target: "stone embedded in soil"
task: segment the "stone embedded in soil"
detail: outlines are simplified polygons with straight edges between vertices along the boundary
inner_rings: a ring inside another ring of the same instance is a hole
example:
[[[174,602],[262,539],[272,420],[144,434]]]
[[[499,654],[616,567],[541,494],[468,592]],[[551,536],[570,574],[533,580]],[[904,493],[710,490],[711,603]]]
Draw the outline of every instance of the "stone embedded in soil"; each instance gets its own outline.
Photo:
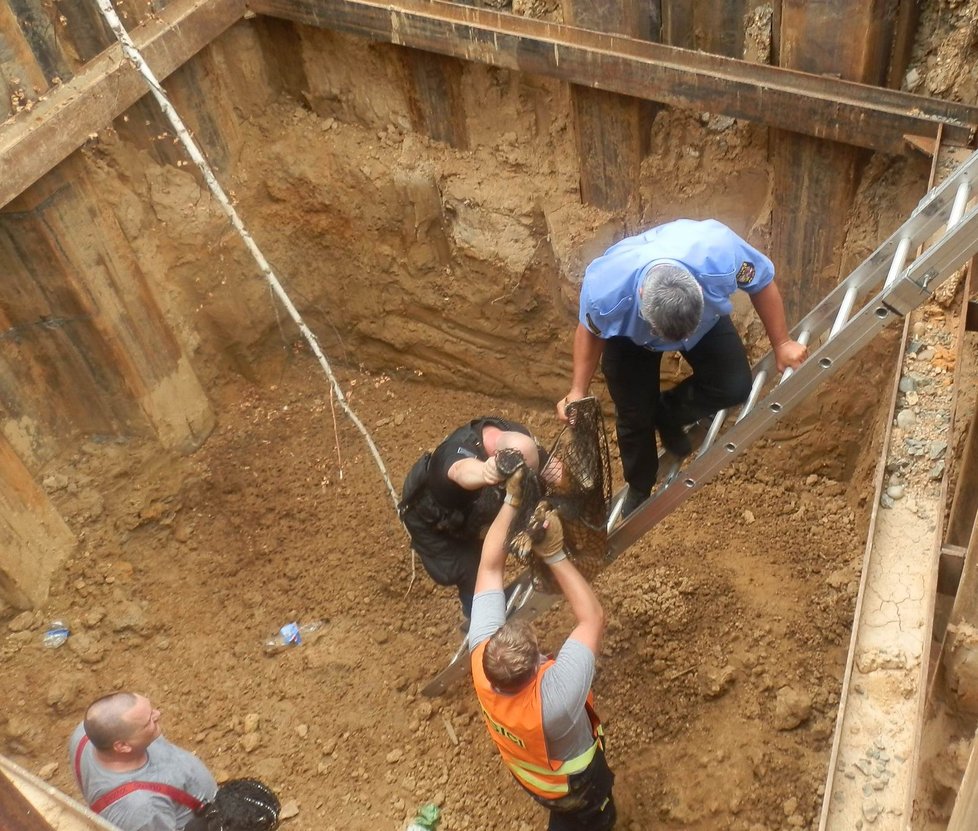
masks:
[[[106,610],[102,607],[95,607],[82,617],[82,621],[87,628],[94,628],[106,617]]]
[[[69,675],[64,677],[58,677],[49,688],[46,697],[46,703],[61,715],[70,712],[79,694],[79,680],[74,676]]]
[[[294,817],[299,814],[299,802],[293,799],[294,800],[288,800],[283,803],[278,817],[282,820],[286,820]]]
[[[46,781],[51,779],[57,771],[59,767],[59,763],[55,762],[51,762],[41,767],[38,771],[38,777]]]
[[[913,428],[916,423],[916,417],[912,411],[905,409],[898,412],[896,418],[896,423],[899,428],[903,430],[908,430]]]
[[[40,621],[40,613],[36,611],[26,611],[19,614],[8,623],[8,629],[12,632],[16,633],[36,628]]]
[[[252,732],[244,735],[241,740],[241,747],[245,752],[250,753],[257,749],[262,741],[259,734]]]
[[[903,498],[905,491],[903,484],[896,484],[894,485],[890,485],[886,490],[886,495],[895,501]]]
[[[258,731],[260,724],[260,714],[252,712],[245,715],[243,721],[243,731],[245,734],[254,733]]]
[[[878,802],[873,798],[866,798],[862,804],[862,813],[867,822],[874,823],[881,813],[882,809]]]
[[[707,699],[717,698],[723,695],[733,683],[735,678],[735,668],[728,664],[720,668],[708,665],[703,668],[700,674],[701,693]]]
[[[79,633],[71,636],[67,642],[70,649],[74,653],[85,663],[93,664],[99,662],[104,657],[105,647],[97,638],[87,633]]]
[[[50,474],[42,479],[42,486],[46,492],[53,493],[66,488],[69,482],[68,477],[63,474]]]
[[[945,471],[945,461],[940,459],[930,470],[928,476],[930,480],[935,481],[942,479]]]
[[[110,621],[113,631],[118,632],[130,630],[146,635],[150,629],[147,625],[145,613],[138,604],[130,600],[125,600],[113,605]]]
[[[783,686],[777,691],[777,695],[773,725],[778,730],[785,731],[794,729],[808,719],[811,714],[812,702],[811,696],[807,692],[796,689],[790,686]]]

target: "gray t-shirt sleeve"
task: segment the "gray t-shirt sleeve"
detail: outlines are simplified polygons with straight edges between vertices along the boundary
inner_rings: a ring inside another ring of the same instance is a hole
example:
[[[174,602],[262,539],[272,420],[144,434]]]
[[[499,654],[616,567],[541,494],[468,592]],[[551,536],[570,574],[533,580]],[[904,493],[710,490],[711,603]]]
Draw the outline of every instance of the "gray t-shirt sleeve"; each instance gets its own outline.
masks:
[[[480,644],[490,638],[506,621],[506,601],[504,592],[501,588],[478,593],[474,596],[469,631],[469,647],[470,653]]]
[[[556,759],[567,760],[585,751],[593,742],[591,727],[585,708],[585,704],[595,673],[595,656],[588,647],[576,640],[569,638],[560,649],[555,662],[544,674],[541,683],[542,711],[544,730],[551,756]]]

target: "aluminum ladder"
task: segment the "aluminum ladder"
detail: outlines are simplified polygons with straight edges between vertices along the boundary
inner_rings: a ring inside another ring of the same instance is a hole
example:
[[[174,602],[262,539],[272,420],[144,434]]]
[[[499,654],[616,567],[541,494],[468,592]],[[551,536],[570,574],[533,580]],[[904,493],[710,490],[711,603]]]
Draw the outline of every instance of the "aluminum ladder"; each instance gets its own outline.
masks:
[[[903,224],[791,330],[791,337],[809,347],[809,356],[795,372],[789,368],[778,377],[773,352],[768,352],[753,368],[752,392],[734,417],[728,409],[715,414],[707,427],[698,425],[691,433],[703,435],[697,450],[682,463],[663,453],[662,481],[650,498],[622,521],[618,522],[625,491],[621,489],[612,501],[606,562],[610,563],[679,506],[811,394],[888,325],[927,301],[937,288],[978,252],[978,204],[969,206],[978,181],[978,155],[976,151],[935,189],[928,192]],[[531,619],[549,608],[560,597],[535,591],[527,572],[516,579],[506,614]],[[465,639],[447,667],[421,691],[426,695],[438,695],[468,671],[468,646]],[[911,254],[926,246],[912,261]]]

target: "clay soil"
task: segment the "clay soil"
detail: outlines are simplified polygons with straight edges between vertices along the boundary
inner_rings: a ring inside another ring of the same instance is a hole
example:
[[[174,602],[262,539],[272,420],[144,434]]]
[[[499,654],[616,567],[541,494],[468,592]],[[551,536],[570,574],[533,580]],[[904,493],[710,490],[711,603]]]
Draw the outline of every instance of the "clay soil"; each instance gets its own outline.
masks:
[[[443,810],[441,829],[542,829],[545,816],[502,769],[465,682],[434,701],[418,693],[459,644],[457,600],[415,567],[386,486],[360,434],[332,404],[328,384],[307,351],[290,343],[263,350],[263,361],[207,384],[219,427],[193,456],[171,456],[147,439],[89,440],[75,454],[49,464],[42,482],[81,544],[58,576],[45,608],[23,615],[0,609],[0,751],[76,795],[64,743],[91,699],[114,688],[143,691],[163,709],[168,738],[197,752],[220,778],[249,775],[268,780],[289,807],[285,831],[399,831],[420,804],[435,801]],[[879,429],[877,396],[851,392],[883,390],[891,364],[885,338],[862,365],[810,403],[621,557],[595,583],[610,618],[594,691],[606,725],[623,829],[774,831],[816,827],[865,539]],[[416,457],[464,420],[489,412],[525,421],[545,442],[557,434],[549,403],[460,391],[431,383],[467,367],[460,386],[485,389],[521,349],[536,365],[501,379],[508,390],[564,388],[569,344],[555,341],[567,322],[483,339],[441,328],[464,314],[431,314],[433,339],[448,357],[405,339],[420,309],[441,309],[436,301],[408,301],[401,330],[389,309],[359,333],[352,355],[384,342],[391,348],[371,355],[371,366],[394,365],[396,352],[434,355],[429,373],[339,368],[342,386],[374,437],[396,489]],[[275,205],[289,206],[288,222],[268,221],[272,229],[303,227],[335,245],[343,230],[309,223],[360,209],[356,199],[311,200],[293,182],[326,180],[324,158],[380,158],[399,158],[360,139],[347,125],[323,121],[320,132],[338,139],[295,142],[313,155],[284,154],[273,174],[254,164]],[[696,176],[662,152],[652,157],[675,173],[654,178],[671,215],[718,213],[720,176],[682,141],[669,141]],[[909,88],[972,100],[973,66],[946,53],[971,47],[963,35],[940,52],[919,48]],[[850,254],[866,255],[906,212],[885,194],[909,190],[896,187],[864,201],[871,221],[856,223]],[[184,215],[195,200],[169,188],[177,174],[149,180],[153,207],[162,220],[172,197],[171,233],[200,230]],[[934,3],[925,19],[935,45],[947,30],[973,33],[973,5]],[[325,622],[318,638],[270,658],[262,649],[265,639],[291,620]],[[597,225],[577,208],[547,225],[557,250],[577,250]],[[716,140],[729,169],[753,169],[744,153],[765,155],[755,133],[738,127]],[[289,239],[273,252],[295,274],[326,256],[312,243]],[[747,174],[730,192],[746,216],[763,215],[766,189]],[[200,278],[195,252],[185,268],[161,269],[159,295]],[[560,608],[539,621],[544,642],[556,649],[571,625]],[[41,633],[54,618],[67,621],[73,634],[60,649],[44,648]],[[238,332],[239,322],[217,300],[206,306],[218,335]],[[690,116],[662,126],[660,138],[712,129]],[[133,240],[151,240],[135,207],[119,221]],[[476,312],[489,308],[499,289],[486,279],[485,295],[470,299]],[[177,238],[176,251],[200,252],[209,236]],[[133,243],[149,275],[161,252]],[[535,246],[511,270],[535,274]],[[253,152],[277,162],[276,146],[255,141]],[[518,296],[499,318],[530,314]],[[565,190],[577,200],[576,179],[559,167]],[[468,199],[480,191],[459,174],[458,192]],[[426,248],[416,253],[423,271],[439,258]],[[710,205],[687,203],[703,189],[713,195]],[[235,288],[264,303],[264,287]],[[420,143],[412,139],[402,152],[411,164]],[[273,116],[274,135],[292,123]],[[500,270],[485,256],[487,276]]]
[[[44,484],[82,541],[78,555],[65,565],[46,609],[17,618],[1,642],[0,697],[6,702],[0,724],[5,753],[75,795],[63,744],[90,700],[109,689],[126,688],[146,693],[164,710],[166,735],[199,754],[220,778],[254,774],[268,781],[298,813],[284,827],[295,831],[400,829],[417,805],[434,800],[443,808],[442,830],[543,828],[545,816],[500,767],[467,684],[461,682],[440,699],[425,699],[418,691],[457,647],[459,614],[453,592],[435,586],[413,561],[382,478],[362,438],[337,408],[335,423],[327,384],[317,364],[302,350],[290,347],[254,381],[226,381],[215,396],[220,426],[196,455],[173,458],[140,441],[92,443],[48,473]],[[827,476],[808,430],[804,436],[756,448],[619,559],[596,583],[610,619],[595,689],[608,730],[622,823],[625,829],[774,829],[815,826],[833,727],[865,530],[859,491]],[[465,418],[492,411],[525,421],[545,440],[556,435],[548,404],[506,405],[486,397],[438,388],[410,373],[381,375],[344,372],[342,386],[374,437],[396,487],[415,458]],[[263,654],[263,641],[290,620],[326,622],[319,638],[271,658]],[[556,648],[571,624],[559,608],[540,620],[545,642]],[[44,624],[55,617],[68,621],[73,635],[57,650],[42,646]]]

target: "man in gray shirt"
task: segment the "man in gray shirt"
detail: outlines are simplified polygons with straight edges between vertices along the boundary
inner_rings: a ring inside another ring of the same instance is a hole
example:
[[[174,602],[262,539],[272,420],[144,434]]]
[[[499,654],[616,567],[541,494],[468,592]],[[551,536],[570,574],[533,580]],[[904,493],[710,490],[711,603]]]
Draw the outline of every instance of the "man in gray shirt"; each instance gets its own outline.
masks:
[[[476,582],[469,639],[473,678],[488,730],[502,757],[521,786],[550,811],[549,831],[609,831],[617,818],[612,793],[614,776],[606,764],[601,725],[591,705],[590,689],[605,621],[603,610],[590,585],[566,556],[559,517],[542,502],[533,517],[544,534],[532,549],[551,570],[578,622],[554,660],[541,655],[530,624],[522,621],[507,622],[503,586],[507,536],[518,506],[522,470],[509,479],[506,499],[486,537]]]
[[[95,812],[124,831],[182,831],[193,818],[195,811],[214,799],[218,788],[214,777],[196,756],[170,743],[163,737],[159,722],[161,714],[146,697],[129,692],[118,692],[100,698],[89,706],[83,722],[74,730],[69,743],[70,758],[77,781],[86,801]]]

